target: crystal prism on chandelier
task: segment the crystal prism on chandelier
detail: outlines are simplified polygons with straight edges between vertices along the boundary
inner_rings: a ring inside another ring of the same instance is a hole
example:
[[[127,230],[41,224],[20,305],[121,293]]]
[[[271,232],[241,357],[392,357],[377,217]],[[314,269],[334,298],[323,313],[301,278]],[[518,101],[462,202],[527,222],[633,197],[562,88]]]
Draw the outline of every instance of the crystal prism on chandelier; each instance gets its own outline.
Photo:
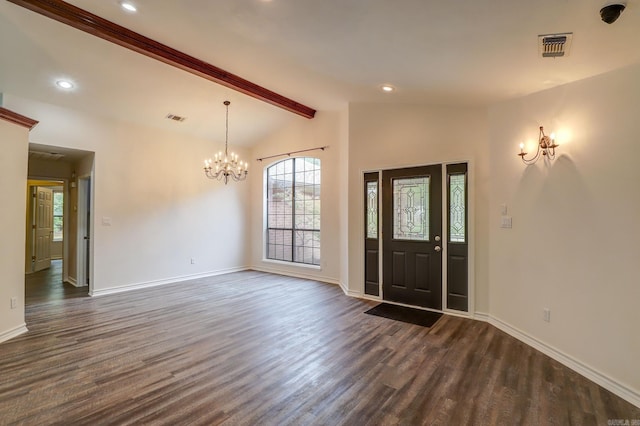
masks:
[[[224,101],[224,105],[226,106],[226,122],[225,145],[224,153],[220,152],[214,156],[213,160],[210,158],[204,162],[205,164],[204,170],[206,175],[209,179],[224,180],[224,183],[227,184],[230,176],[235,181],[241,181],[246,179],[248,172],[248,163],[240,161],[238,155],[233,153],[229,154],[228,151],[228,118],[230,101]]]

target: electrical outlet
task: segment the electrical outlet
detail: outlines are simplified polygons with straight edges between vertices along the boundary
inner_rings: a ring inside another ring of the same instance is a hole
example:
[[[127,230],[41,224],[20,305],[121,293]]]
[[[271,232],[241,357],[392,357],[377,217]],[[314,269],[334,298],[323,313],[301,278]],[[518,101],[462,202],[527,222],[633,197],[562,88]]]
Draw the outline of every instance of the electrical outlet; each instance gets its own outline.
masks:
[[[11,309],[16,309],[17,307],[17,297],[11,297],[10,300],[10,305]]]
[[[544,308],[543,311],[543,318],[545,322],[550,322],[550,309],[548,308]]]
[[[191,264],[196,264],[196,262],[195,258],[191,258],[190,261]]]

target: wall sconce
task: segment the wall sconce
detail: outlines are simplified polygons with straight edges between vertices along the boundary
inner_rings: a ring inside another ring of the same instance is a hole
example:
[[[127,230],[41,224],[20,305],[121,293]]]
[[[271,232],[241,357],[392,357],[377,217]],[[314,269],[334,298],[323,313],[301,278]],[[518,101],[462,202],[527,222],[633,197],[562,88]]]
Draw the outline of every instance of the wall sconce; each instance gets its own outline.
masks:
[[[521,157],[522,161],[527,165],[535,163],[540,157],[540,154],[547,157],[552,160],[555,158],[555,148],[559,146],[559,145],[555,143],[555,136],[553,132],[549,137],[544,133],[543,126],[539,126],[539,140],[536,153],[533,158],[527,159],[525,157],[528,153],[524,151],[524,145],[522,142],[520,145],[520,151],[517,155]]]

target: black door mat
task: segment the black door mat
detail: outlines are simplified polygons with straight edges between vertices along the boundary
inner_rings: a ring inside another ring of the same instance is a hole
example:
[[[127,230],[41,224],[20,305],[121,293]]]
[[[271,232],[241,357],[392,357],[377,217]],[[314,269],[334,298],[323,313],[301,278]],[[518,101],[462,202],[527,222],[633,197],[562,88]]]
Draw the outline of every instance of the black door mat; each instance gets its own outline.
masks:
[[[441,313],[434,312],[413,308],[401,306],[386,303],[382,303],[365,312],[365,314],[370,314],[390,319],[427,327],[431,327],[442,315]]]

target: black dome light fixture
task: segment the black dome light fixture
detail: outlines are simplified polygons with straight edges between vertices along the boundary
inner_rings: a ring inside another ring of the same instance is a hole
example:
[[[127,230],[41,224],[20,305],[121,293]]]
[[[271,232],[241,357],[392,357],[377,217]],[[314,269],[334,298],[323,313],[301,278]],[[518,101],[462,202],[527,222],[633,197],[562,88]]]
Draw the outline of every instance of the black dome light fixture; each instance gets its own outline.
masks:
[[[605,23],[610,24],[614,23],[625,9],[625,4],[619,3],[614,3],[603,7],[600,11],[601,18]]]

